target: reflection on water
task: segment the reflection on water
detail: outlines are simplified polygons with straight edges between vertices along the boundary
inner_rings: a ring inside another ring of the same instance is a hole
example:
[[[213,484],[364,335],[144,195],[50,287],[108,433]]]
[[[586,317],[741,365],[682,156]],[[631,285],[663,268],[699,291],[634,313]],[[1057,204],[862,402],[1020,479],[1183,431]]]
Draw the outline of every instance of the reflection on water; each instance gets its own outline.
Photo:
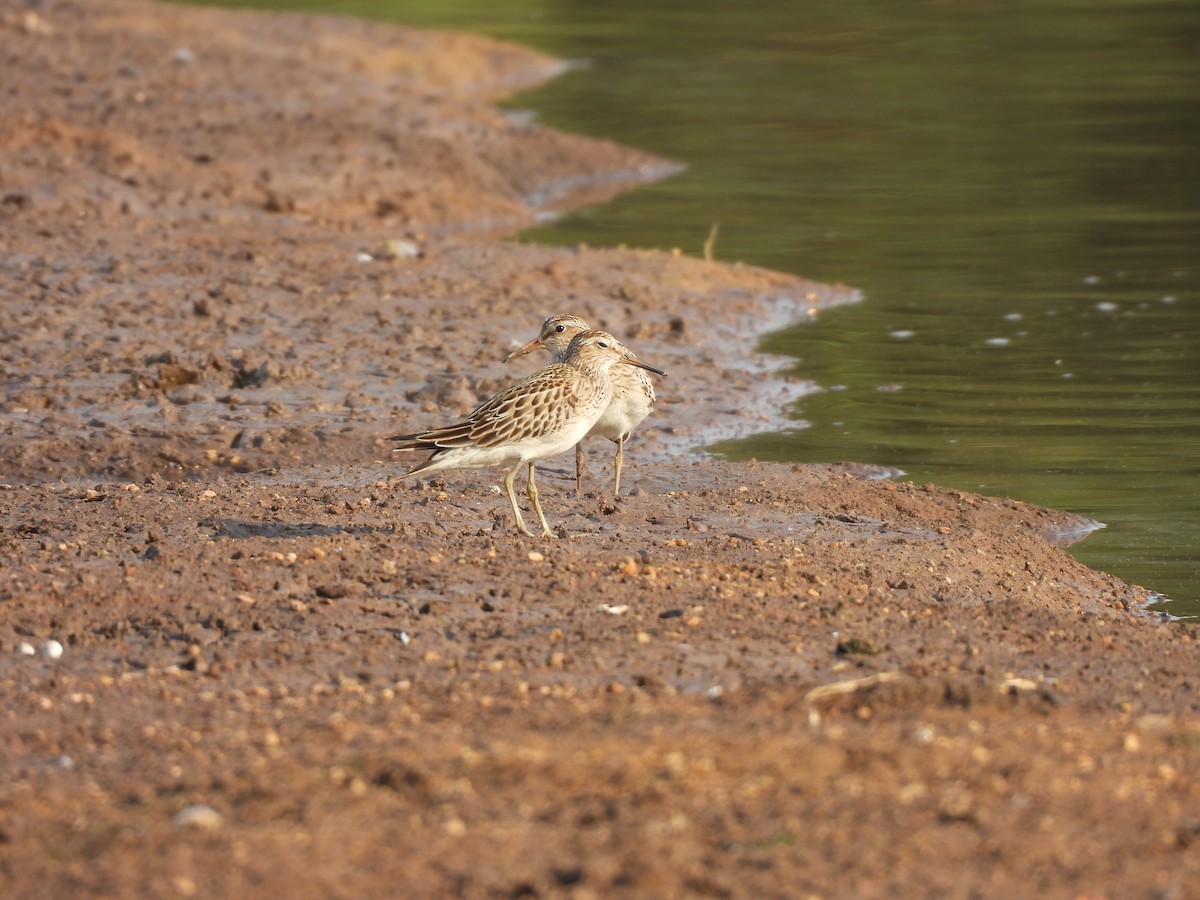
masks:
[[[1173,613],[1200,614],[1200,260],[1200,26],[1193,0],[1016,3],[734,4],[446,0],[398,3],[364,1],[316,7],[489,32],[590,64],[517,101],[551,124],[644,147],[688,163],[687,173],[569,217],[528,237],[545,242],[677,246],[698,255],[713,222],[721,223],[716,255],[857,285],[868,301],[765,339],[763,348],[796,357],[796,371],[823,389],[799,402],[795,428],[713,448],[730,456],[814,461],[848,459],[902,467],[913,477],[1078,511],[1109,523],[1075,550],[1086,562],[1174,597]]]

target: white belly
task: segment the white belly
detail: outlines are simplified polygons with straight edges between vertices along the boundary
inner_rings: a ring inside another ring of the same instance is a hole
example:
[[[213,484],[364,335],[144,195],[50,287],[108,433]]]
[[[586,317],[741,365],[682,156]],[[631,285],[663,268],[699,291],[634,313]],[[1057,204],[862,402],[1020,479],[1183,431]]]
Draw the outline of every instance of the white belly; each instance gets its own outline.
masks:
[[[612,400],[587,434],[605,437],[614,442],[626,436],[653,411],[655,396],[652,382],[644,370],[626,365],[614,367],[612,377],[614,390]]]

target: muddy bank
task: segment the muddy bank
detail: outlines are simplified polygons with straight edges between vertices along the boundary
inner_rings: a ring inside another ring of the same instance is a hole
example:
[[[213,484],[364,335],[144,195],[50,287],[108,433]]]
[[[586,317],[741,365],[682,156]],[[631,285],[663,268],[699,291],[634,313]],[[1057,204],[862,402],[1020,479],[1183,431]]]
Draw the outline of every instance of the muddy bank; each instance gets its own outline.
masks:
[[[0,684],[0,881],[8,895],[880,896],[1184,896],[1197,876],[1197,654],[1191,626],[1138,617],[1145,591],[1082,566],[1057,545],[1086,533],[1087,521],[1017,502],[889,481],[867,467],[717,463],[696,451],[705,440],[777,427],[802,385],[753,352],[755,333],[855,299],[852,289],[662,252],[524,247],[504,237],[549,210],[592,201],[669,170],[672,163],[624,147],[555,133],[491,106],[496,98],[556,73],[556,61],[483,39],[331,19],[104,2],[7,5],[0,17],[6,71],[22,73],[0,93],[0,355],[5,369],[0,444]],[[548,464],[541,489],[556,541],[515,537],[496,474],[465,472],[408,482],[380,437],[455,417],[521,373],[498,360],[552,311],[586,315],[668,371],[659,407],[626,452],[627,497],[607,497],[611,448],[589,445],[590,489],[575,497],[569,458]]]

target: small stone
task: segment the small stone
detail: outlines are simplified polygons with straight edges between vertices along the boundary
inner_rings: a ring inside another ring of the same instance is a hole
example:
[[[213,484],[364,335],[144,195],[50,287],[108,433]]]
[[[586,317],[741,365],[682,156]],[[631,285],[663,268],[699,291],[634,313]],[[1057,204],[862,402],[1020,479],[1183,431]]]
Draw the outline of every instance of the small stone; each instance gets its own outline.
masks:
[[[22,655],[26,655],[30,656],[35,655],[37,651],[33,645],[27,642],[20,642],[17,646],[17,652]]]
[[[857,655],[876,655],[882,652],[882,648],[872,640],[852,637],[841,641],[837,644],[836,651],[838,656]]]
[[[54,31],[53,27],[47,21],[32,10],[27,10],[21,20],[21,27],[28,35],[48,36],[53,35]]]
[[[530,551],[528,554],[528,559],[533,562],[542,562],[545,558],[543,554],[537,551]]]
[[[961,821],[968,820],[973,814],[974,802],[971,792],[965,784],[958,782],[944,786],[941,792],[938,803],[938,812],[943,821]]]
[[[396,259],[407,258],[419,258],[422,254],[420,249],[414,242],[404,239],[394,238],[386,242],[384,255],[388,258]]]
[[[64,649],[62,644],[59,641],[51,639],[43,644],[41,650],[43,656],[52,659],[58,659],[63,655]]]

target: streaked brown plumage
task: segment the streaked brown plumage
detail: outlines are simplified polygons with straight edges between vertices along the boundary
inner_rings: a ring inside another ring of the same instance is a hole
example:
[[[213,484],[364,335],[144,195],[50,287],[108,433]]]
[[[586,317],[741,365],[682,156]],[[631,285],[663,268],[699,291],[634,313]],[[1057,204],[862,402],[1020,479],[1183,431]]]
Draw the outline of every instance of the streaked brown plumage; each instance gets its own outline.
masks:
[[[578,443],[606,410],[613,395],[612,369],[616,366],[635,366],[662,373],[637,359],[613,337],[605,332],[587,330],[576,335],[571,341],[562,359],[493,396],[459,423],[416,434],[394,436],[390,439],[401,442],[396,451],[431,450],[433,455],[407,474],[454,468],[510,467],[503,479],[519,532],[529,535],[515,497],[514,480],[521,466],[528,463],[527,493],[547,537],[552,534],[541,509],[535,479],[535,462],[566,450]]]

